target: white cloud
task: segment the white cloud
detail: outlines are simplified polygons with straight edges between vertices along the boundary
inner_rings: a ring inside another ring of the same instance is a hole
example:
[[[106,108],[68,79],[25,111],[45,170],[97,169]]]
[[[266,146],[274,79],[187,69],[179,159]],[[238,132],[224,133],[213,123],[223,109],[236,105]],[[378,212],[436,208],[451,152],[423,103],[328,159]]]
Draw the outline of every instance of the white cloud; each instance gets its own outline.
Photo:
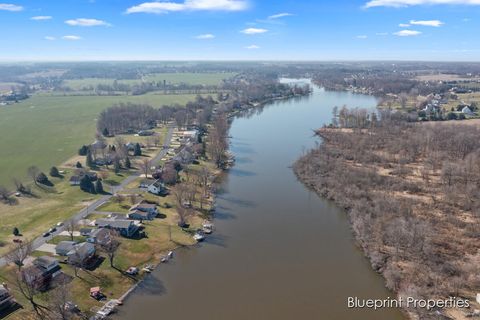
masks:
[[[137,13],[150,13],[159,14],[171,12],[188,11],[238,11],[244,10],[248,8],[248,2],[245,0],[184,0],[184,3],[170,2],[147,2],[131,7],[126,10],[126,14]]]
[[[242,33],[251,35],[254,34],[260,34],[268,32],[268,30],[267,29],[257,28],[248,28],[241,31]]]
[[[102,20],[92,19],[83,18],[80,18],[76,19],[66,20],[65,23],[72,26],[90,27],[97,26],[111,26],[110,24]]]
[[[48,20],[52,19],[52,16],[34,16],[29,19],[33,20],[38,21]]]
[[[410,24],[413,25],[429,26],[434,27],[439,27],[444,24],[442,21],[436,20],[410,20]]]
[[[0,10],[16,12],[21,11],[24,9],[22,6],[12,4],[0,3]]]
[[[402,30],[395,33],[393,34],[395,35],[403,37],[416,36],[420,35],[421,33],[420,31],[410,30]]]
[[[207,39],[211,39],[215,38],[215,35],[211,34],[202,34],[197,36],[196,35],[196,39],[207,40]]]
[[[56,40],[56,38],[52,36],[45,36],[44,39],[47,40],[52,41]]]
[[[402,23],[401,24],[400,22],[399,27],[405,28],[406,27],[410,27],[410,24]]]
[[[359,35],[355,38],[360,39],[366,39],[369,37],[366,35]]]
[[[257,49],[261,48],[257,45],[251,45],[247,46],[244,48],[252,50],[253,49]]]
[[[480,5],[480,0],[371,0],[365,4],[364,8],[381,7],[395,7],[395,8],[412,6],[421,5]]]
[[[291,16],[294,14],[288,13],[277,13],[279,14],[275,14],[268,17],[268,19],[272,20],[273,19],[278,19],[284,17]]]
[[[62,39],[67,40],[74,41],[82,39],[80,36],[72,35],[65,35],[67,36],[63,36]]]

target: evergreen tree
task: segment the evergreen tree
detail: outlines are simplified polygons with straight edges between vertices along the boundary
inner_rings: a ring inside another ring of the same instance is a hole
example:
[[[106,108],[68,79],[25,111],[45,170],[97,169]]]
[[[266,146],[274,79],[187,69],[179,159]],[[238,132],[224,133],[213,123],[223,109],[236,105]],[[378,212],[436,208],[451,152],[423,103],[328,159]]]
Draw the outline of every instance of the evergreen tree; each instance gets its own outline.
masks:
[[[87,153],[86,160],[86,165],[91,168],[93,168],[95,166],[93,160],[92,154],[90,150],[90,148]]]
[[[42,172],[40,172],[37,176],[36,181],[41,184],[46,185],[52,185],[52,184],[49,180],[47,176]]]
[[[134,156],[141,156],[142,154],[141,147],[139,143],[136,143],[134,149]]]
[[[14,227],[13,230],[13,235],[15,236],[19,236],[20,234],[20,232],[18,228],[16,227]]]
[[[95,193],[95,188],[89,176],[85,174],[80,181],[80,189],[85,192],[94,193]]]
[[[128,169],[132,168],[131,167],[131,162],[128,156],[127,156],[125,160],[125,167]]]
[[[114,152],[116,152],[116,148],[115,145],[112,145],[111,147],[111,151]]]
[[[59,177],[60,175],[59,171],[54,165],[50,170],[50,176],[55,177]]]
[[[121,167],[120,161],[118,157],[115,157],[114,162],[114,171],[117,175],[120,171]]]
[[[89,149],[86,145],[84,145],[79,149],[78,154],[81,156],[86,156]]]
[[[82,168],[82,164],[78,161],[77,160],[76,167],[77,168]]]
[[[108,137],[110,135],[109,132],[108,128],[105,127],[103,130],[102,134],[104,135],[102,136]]]
[[[95,182],[95,187],[96,193],[103,194],[104,192],[103,185],[101,181],[101,179],[97,179],[96,184]]]

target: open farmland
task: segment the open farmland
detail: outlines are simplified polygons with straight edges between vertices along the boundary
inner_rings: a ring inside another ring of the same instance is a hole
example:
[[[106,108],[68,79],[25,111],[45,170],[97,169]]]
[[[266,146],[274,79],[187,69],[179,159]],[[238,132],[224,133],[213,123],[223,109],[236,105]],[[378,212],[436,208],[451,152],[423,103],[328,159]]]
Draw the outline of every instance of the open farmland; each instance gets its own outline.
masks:
[[[222,80],[234,76],[236,73],[157,73],[144,76],[142,79],[120,79],[116,81],[120,84],[135,85],[144,82],[161,82],[165,80],[168,84],[176,84],[185,83],[191,85],[217,85],[221,84]],[[111,78],[86,78],[84,79],[77,79],[64,81],[65,86],[69,87],[74,90],[80,90],[92,86],[94,87],[98,85],[112,85],[115,79]]]
[[[12,178],[16,177],[22,179],[26,177],[26,169],[32,165],[36,165],[43,170],[47,170],[53,165],[57,165],[65,161],[75,154],[80,146],[92,142],[94,138],[96,119],[99,113],[104,109],[116,103],[125,102],[148,104],[157,107],[167,104],[179,103],[183,105],[194,99],[196,95],[164,95],[148,94],[140,96],[73,96],[63,97],[41,96],[37,95],[21,103],[0,108],[0,148],[1,152],[0,163],[0,185],[12,185]]]

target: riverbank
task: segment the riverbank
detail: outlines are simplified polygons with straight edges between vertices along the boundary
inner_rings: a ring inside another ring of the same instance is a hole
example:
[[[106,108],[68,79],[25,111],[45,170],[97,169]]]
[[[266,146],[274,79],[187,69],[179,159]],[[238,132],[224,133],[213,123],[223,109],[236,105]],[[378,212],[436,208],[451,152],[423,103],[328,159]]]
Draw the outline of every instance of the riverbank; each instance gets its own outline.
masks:
[[[470,192],[476,183],[477,176],[468,164],[476,157],[477,144],[464,148],[468,135],[476,136],[478,129],[471,126],[450,126],[439,122],[436,126],[388,122],[366,129],[349,130],[330,128],[317,130],[317,135],[322,138],[322,144],[295,161],[294,172],[300,180],[320,196],[330,199],[346,210],[357,242],[371,262],[372,268],[384,276],[386,286],[400,297],[409,297],[433,299],[447,299],[451,296],[469,300],[471,308],[437,308],[430,310],[423,308],[404,309],[411,318],[434,319],[445,317],[452,319],[464,319],[479,307],[474,296],[480,289],[480,279],[478,275],[478,264],[479,254],[477,200]]]

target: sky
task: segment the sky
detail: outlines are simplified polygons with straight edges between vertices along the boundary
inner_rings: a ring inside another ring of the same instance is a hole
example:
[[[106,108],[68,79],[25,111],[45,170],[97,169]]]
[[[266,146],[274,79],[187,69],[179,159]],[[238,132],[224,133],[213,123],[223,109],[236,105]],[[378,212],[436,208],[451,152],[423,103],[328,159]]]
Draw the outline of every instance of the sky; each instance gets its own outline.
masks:
[[[386,60],[470,61],[480,61],[480,0],[231,0],[167,0],[161,1],[137,0],[0,0],[0,26],[3,46],[0,50],[0,61],[141,60]]]

